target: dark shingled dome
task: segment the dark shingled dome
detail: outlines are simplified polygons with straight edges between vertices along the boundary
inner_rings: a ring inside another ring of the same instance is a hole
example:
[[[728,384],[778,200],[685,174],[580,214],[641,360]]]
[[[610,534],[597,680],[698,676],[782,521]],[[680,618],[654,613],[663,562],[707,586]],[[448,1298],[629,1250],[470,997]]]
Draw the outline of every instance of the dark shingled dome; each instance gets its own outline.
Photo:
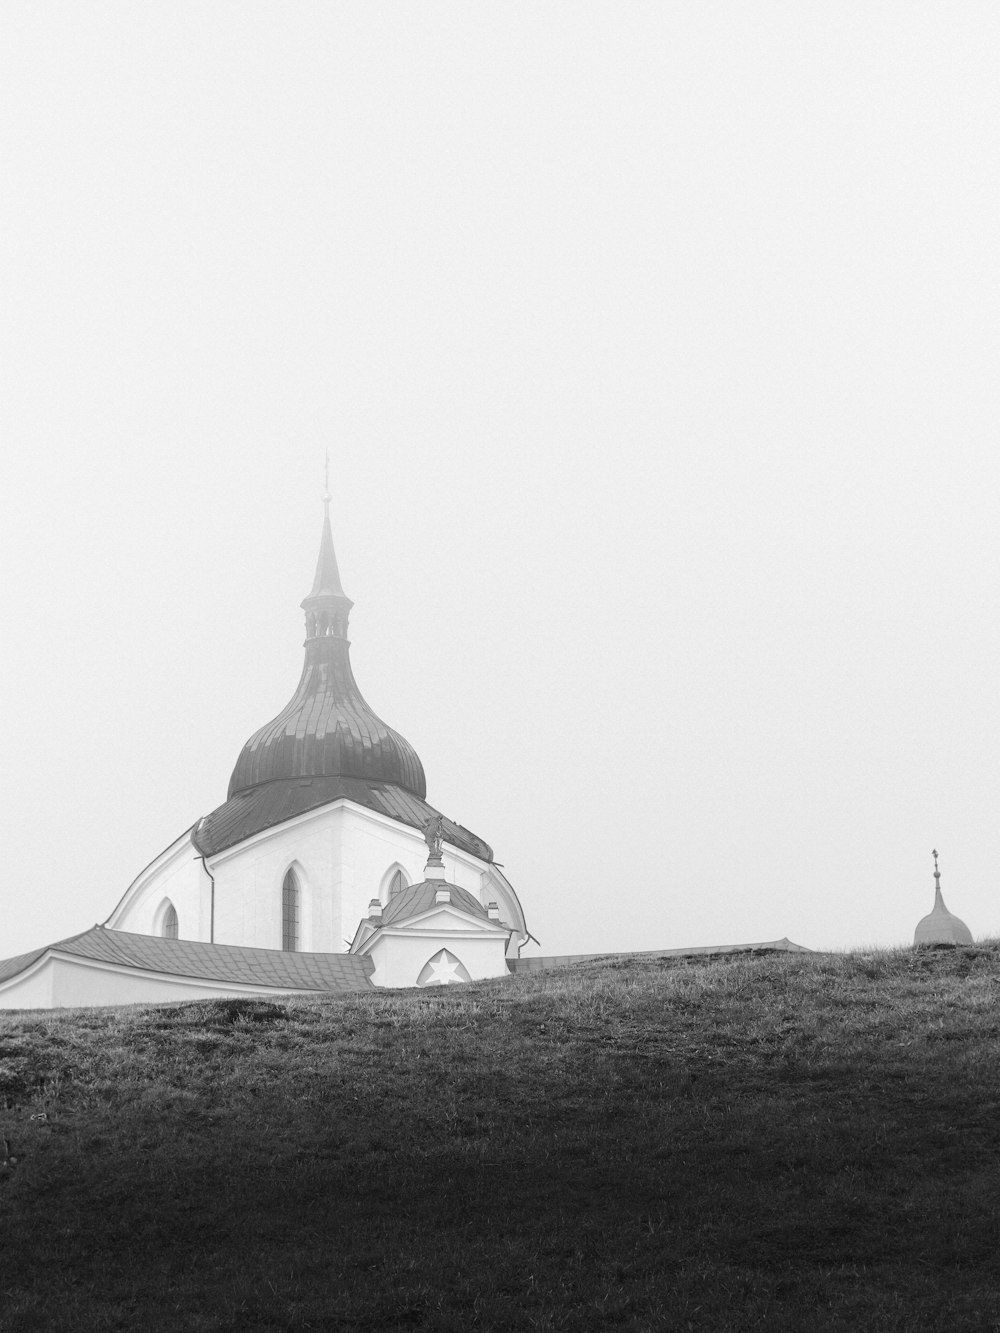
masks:
[[[426,780],[420,760],[410,743],[384,723],[372,710],[358,690],[349,661],[349,644],[343,639],[327,637],[307,640],[304,671],[293,698],[276,718],[258,730],[244,745],[230,781],[229,795],[273,780],[313,777],[346,777],[393,784],[422,799],[426,796]]]
[[[351,778],[397,786],[422,800],[426,795],[426,781],[421,763],[413,747],[374,713],[359,691],[350,663],[347,624],[352,603],[343,591],[333,546],[328,499],[314,584],[302,605],[306,613],[305,666],[297,689],[287,706],[248,740],[239,757],[229,785],[229,796],[273,781],[306,778]]]

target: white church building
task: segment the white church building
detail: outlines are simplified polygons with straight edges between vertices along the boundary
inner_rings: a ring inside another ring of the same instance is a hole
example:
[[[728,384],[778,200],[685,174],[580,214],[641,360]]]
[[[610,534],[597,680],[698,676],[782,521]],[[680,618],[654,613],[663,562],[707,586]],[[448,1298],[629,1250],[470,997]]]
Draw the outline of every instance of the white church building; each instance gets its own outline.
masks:
[[[435,985],[506,974],[529,937],[520,901],[483,840],[427,803],[424,769],[412,745],[378,718],[360,693],[351,668],[347,621],[353,604],[342,589],[332,536],[327,495],[315,581],[305,601],[305,661],[299,685],[285,709],[248,739],[237,759],[225,802],[179,836],[136,877],[103,925],[0,964],[0,1009],[66,1006]]]

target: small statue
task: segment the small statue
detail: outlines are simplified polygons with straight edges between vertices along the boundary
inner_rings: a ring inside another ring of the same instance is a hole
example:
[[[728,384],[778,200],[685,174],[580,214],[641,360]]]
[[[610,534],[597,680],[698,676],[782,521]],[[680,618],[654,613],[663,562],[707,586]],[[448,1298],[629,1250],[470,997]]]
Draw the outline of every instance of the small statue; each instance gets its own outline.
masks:
[[[439,814],[429,819],[424,828],[424,837],[429,849],[429,861],[440,861],[442,855],[443,833],[443,817]]]

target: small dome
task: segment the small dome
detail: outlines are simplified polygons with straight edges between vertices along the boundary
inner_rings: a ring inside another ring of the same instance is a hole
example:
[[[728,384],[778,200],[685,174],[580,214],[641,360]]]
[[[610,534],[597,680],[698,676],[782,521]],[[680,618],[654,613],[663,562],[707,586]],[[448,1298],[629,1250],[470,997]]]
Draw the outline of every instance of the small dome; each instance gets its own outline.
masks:
[[[435,906],[437,892],[445,888],[450,892],[450,903],[469,914],[488,919],[488,912],[470,891],[440,879],[426,880],[401,890],[391,898],[382,911],[381,924],[398,924]]]
[[[973,944],[973,938],[971,932],[965,923],[948,911],[939,895],[933,911],[919,921],[915,931],[914,944],[918,945],[935,944]]]
[[[940,887],[940,875],[937,862],[937,851],[934,855],[935,900],[932,911],[918,922],[914,937],[914,945],[951,944],[973,944],[973,939],[971,932],[965,923],[948,911],[944,903]]]

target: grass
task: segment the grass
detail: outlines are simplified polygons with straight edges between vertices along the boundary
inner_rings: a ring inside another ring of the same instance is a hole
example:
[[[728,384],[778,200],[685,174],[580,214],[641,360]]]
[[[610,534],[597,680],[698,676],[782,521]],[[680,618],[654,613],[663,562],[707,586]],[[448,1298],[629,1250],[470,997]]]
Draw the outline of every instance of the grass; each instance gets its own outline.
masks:
[[[780,954],[718,961],[620,960],[430,992],[388,992],[281,1003],[239,1000],[0,1017],[0,1134],[10,1153],[0,1172],[0,1328],[7,1330],[192,1330],[226,1333],[289,1330],[842,1330],[956,1330],[1000,1328],[1000,944],[950,950],[818,956]]]

